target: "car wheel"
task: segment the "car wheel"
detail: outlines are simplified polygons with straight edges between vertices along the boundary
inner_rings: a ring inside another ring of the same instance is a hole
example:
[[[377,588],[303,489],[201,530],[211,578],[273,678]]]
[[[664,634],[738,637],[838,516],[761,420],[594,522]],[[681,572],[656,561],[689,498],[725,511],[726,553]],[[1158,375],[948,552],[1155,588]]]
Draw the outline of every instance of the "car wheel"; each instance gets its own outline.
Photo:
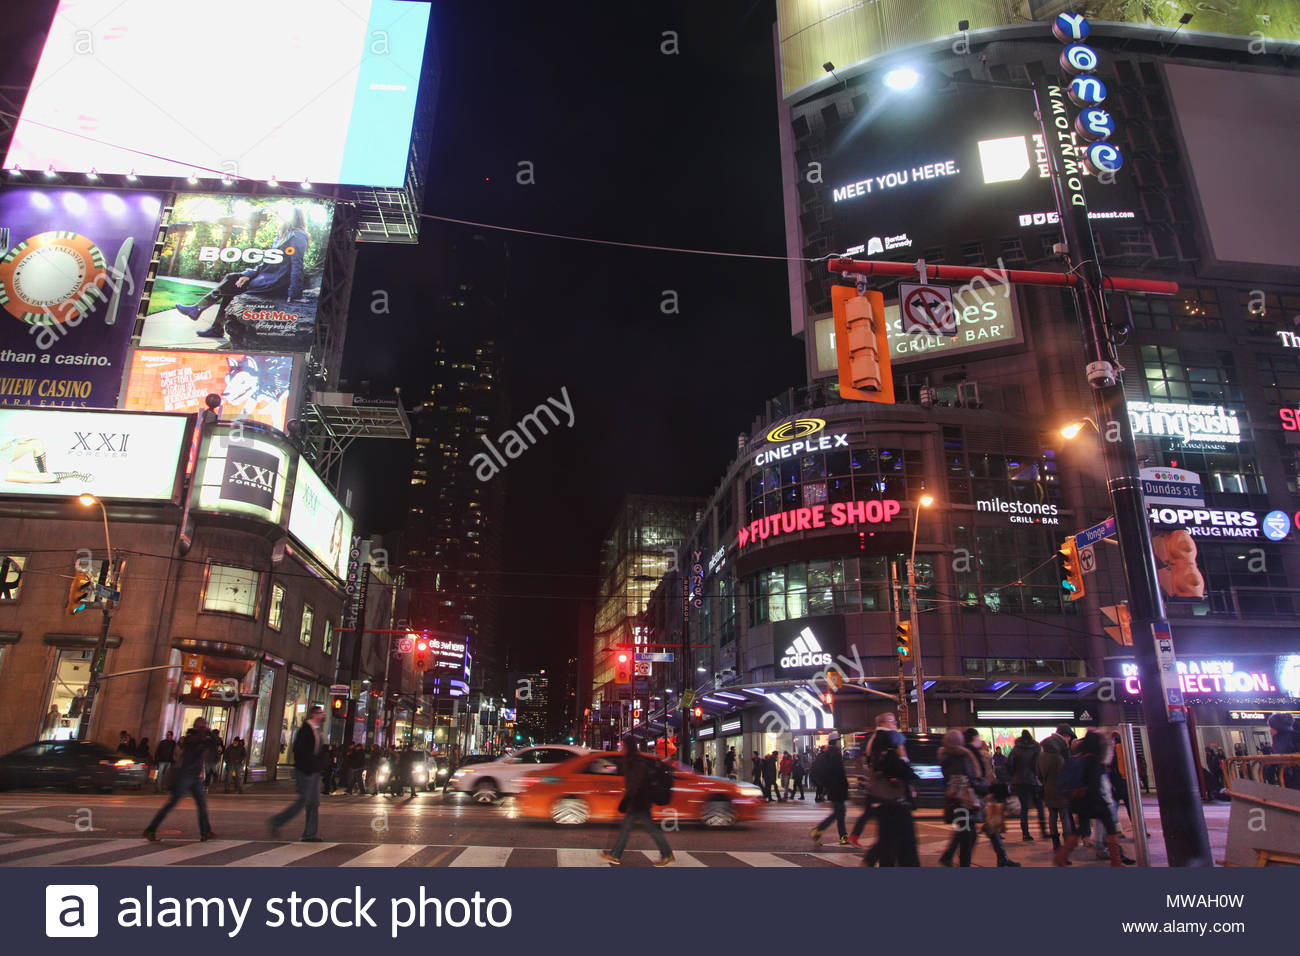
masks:
[[[551,806],[551,817],[553,822],[559,825],[578,825],[586,823],[590,817],[590,808],[583,799],[571,796],[558,799]]]
[[[737,814],[735,809],[729,801],[724,798],[718,798],[708,802],[702,810],[700,816],[700,820],[703,825],[716,828],[724,828],[733,826],[737,820]]]
[[[475,786],[472,794],[473,800],[477,803],[485,805],[495,803],[499,796],[494,780],[486,779],[478,782]]]

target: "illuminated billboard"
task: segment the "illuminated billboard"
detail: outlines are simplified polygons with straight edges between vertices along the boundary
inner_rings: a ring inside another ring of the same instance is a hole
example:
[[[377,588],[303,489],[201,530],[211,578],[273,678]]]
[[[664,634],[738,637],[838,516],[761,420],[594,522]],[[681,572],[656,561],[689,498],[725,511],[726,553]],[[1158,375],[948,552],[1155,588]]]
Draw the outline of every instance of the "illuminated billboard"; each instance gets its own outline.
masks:
[[[917,260],[932,249],[945,250],[954,239],[996,235],[1010,238],[1037,233],[1060,234],[1042,134],[1033,112],[1033,96],[1013,90],[961,90],[918,97],[894,94],[882,100],[870,123],[854,128],[823,161],[825,203],[831,218],[832,245],[837,251],[862,258]],[[1141,226],[1140,205],[1130,177],[1121,176],[1106,184],[1084,175],[1084,190],[1094,231],[1103,237],[1109,229]]]
[[[163,204],[161,195],[146,192],[13,187],[0,190],[0,402],[10,406],[116,407],[127,351]]]
[[[189,0],[183,4],[168,0],[60,0],[4,163],[6,167],[177,177],[190,175],[392,187],[403,186],[431,4],[396,0]]]
[[[300,460],[297,468],[289,515],[288,530],[323,564],[342,580],[347,572],[348,549],[353,527],[353,519],[305,460]]]
[[[127,409],[194,412],[203,411],[208,393],[221,396],[220,414],[224,420],[245,420],[267,425],[283,431],[288,421],[295,360],[292,356],[232,353],[213,353],[136,349],[132,356],[123,405]]]
[[[1165,37],[1177,28],[1183,42],[1199,34],[1219,34],[1275,40],[1300,40],[1300,11],[1294,3],[1266,0],[1214,4],[1196,0],[1092,0],[1074,5],[1038,0],[891,0],[828,3],[823,0],[778,0],[777,9],[783,91],[787,97],[827,75],[822,65],[831,60],[839,70],[895,49],[928,41],[947,40],[944,46],[958,53],[969,52],[973,39],[955,31],[959,21],[968,21],[970,30],[1017,25],[1037,20],[1043,22],[1043,36],[1050,36],[1048,24],[1060,13],[1073,9],[1085,14],[1094,27],[1109,20],[1133,27],[1150,27]],[[1193,15],[1189,26],[1180,25],[1185,14]]]
[[[191,506],[196,511],[244,515],[263,519],[271,523],[279,523],[282,516],[285,488],[296,453],[282,439],[231,423],[219,422],[206,434],[200,448]]]
[[[190,416],[62,409],[0,408],[0,493],[16,495],[73,496],[89,493],[104,499],[169,500],[174,497],[187,432],[194,420]]]
[[[303,197],[263,198],[215,194],[180,194],[173,208],[149,300],[140,345],[147,347],[229,350],[308,351],[312,345],[333,211],[332,202]]]

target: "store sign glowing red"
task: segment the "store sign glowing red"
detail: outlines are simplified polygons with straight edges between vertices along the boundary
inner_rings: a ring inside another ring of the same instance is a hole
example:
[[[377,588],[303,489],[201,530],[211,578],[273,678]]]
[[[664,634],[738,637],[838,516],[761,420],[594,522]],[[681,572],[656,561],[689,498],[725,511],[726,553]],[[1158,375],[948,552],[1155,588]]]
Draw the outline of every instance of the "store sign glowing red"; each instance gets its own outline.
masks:
[[[1277,688],[1267,672],[1236,670],[1232,661],[1177,661],[1177,668],[1180,689],[1186,695],[1239,694],[1277,693]],[[1126,663],[1121,667],[1126,693],[1135,696],[1140,695],[1141,687],[1136,664]]]
[[[855,525],[889,523],[901,510],[901,504],[896,499],[845,502],[794,509],[753,521],[739,530],[739,547],[785,534],[828,527],[842,527]]]

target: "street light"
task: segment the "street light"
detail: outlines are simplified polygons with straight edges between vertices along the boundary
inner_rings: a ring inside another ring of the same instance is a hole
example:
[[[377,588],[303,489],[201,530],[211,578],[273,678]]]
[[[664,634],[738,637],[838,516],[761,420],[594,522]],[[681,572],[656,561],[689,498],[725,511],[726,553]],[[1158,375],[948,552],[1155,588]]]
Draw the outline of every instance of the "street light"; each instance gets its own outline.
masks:
[[[1090,417],[1084,417],[1069,424],[1059,429],[1059,434],[1067,440],[1073,439],[1082,431],[1085,426],[1090,425],[1096,430],[1096,424]]]
[[[77,741],[84,741],[88,735],[94,703],[98,692],[100,676],[104,668],[104,661],[111,620],[111,609],[109,601],[97,592],[95,597],[100,603],[103,620],[91,665],[89,677],[77,732]],[[96,505],[100,508],[104,526],[106,547],[106,556],[99,575],[98,585],[106,587],[113,556],[106,509],[102,501],[93,494],[86,493],[79,496],[79,501],[83,506],[91,507]]]

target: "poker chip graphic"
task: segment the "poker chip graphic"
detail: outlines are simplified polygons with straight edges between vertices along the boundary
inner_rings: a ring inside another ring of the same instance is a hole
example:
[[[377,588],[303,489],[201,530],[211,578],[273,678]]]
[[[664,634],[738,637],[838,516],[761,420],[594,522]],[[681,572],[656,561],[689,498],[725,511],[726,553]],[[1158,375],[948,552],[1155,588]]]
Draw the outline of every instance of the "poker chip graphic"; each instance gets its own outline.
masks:
[[[31,325],[61,324],[76,315],[85,315],[104,295],[102,287],[107,278],[106,261],[100,249],[86,237],[70,231],[50,231],[36,235],[13,247],[0,262],[0,305],[13,316]]]

